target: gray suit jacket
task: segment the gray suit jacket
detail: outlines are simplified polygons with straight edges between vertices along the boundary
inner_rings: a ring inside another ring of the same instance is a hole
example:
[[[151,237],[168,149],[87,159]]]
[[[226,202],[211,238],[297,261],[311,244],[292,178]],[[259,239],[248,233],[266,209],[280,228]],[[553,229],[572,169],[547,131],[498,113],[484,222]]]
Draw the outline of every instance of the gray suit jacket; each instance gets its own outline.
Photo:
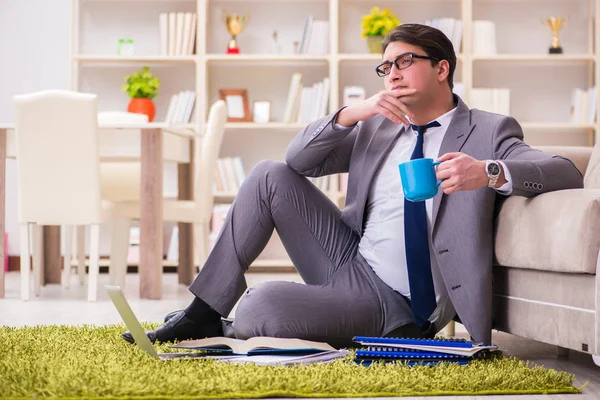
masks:
[[[488,187],[471,191],[463,191],[446,196],[441,189],[433,200],[432,243],[447,290],[459,317],[475,341],[491,343],[492,313],[492,281],[494,210],[497,198],[503,197]],[[368,193],[375,174],[401,133],[400,126],[379,115],[347,129],[335,129],[334,124],[339,111],[310,124],[292,140],[288,148],[286,162],[295,171],[306,176],[320,176],[337,173],[349,172],[346,206],[342,212],[342,220],[362,237]],[[583,187],[582,175],[570,160],[535,150],[524,143],[522,129],[514,118],[469,108],[456,96],[457,109],[441,144],[440,155],[450,152],[462,152],[481,160],[488,159],[503,160],[510,173],[514,195],[530,197],[549,191]]]

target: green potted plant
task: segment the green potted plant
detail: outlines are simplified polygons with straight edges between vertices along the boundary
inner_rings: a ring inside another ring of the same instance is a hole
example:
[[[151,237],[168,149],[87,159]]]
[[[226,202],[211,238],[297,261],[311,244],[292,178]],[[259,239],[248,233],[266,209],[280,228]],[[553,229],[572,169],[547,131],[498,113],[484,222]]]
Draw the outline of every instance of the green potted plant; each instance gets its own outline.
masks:
[[[385,9],[381,10],[377,7],[373,7],[367,15],[363,16],[362,21],[362,32],[361,37],[367,39],[370,53],[381,53],[381,46],[384,36],[401,23],[396,16],[392,13],[390,9]]]
[[[125,77],[126,82],[122,89],[126,92],[131,99],[128,105],[127,112],[139,113],[148,115],[149,121],[153,120],[155,113],[155,106],[152,100],[157,96],[160,85],[160,81],[150,71],[148,66],[144,66],[139,71]]]

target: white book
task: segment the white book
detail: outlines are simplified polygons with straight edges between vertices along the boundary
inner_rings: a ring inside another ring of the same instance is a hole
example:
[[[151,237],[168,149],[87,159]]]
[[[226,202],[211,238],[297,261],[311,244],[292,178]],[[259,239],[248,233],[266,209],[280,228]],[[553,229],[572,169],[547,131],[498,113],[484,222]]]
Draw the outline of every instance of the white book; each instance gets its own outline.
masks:
[[[184,20],[182,36],[182,44],[181,51],[179,55],[187,55],[188,53],[189,44],[191,36],[192,14],[191,12],[185,12],[184,15]]]
[[[597,86],[593,86],[588,89],[588,108],[587,119],[586,123],[591,124],[595,123],[598,103],[597,100],[598,93],[597,92]]]
[[[506,88],[494,88],[493,91],[493,102],[494,106],[493,108],[495,113],[504,115],[509,116],[510,114],[510,89]]]
[[[217,158],[217,168],[223,188],[223,191],[227,192],[236,190],[234,189],[236,188],[230,186],[228,181],[223,158],[219,158],[218,160]]]
[[[175,53],[174,55],[178,56],[183,55],[182,48],[183,50],[183,38],[185,14],[182,12],[176,12],[176,30]]]
[[[177,94],[172,95],[172,96],[170,101],[165,119],[165,123],[169,123],[169,124],[173,123],[173,119],[176,106],[177,102],[178,96]]]
[[[238,187],[240,187],[244,180],[246,176],[241,157],[233,157],[233,165],[236,178],[236,180],[238,183]]]
[[[186,105],[186,109],[184,114],[184,118],[182,122],[183,123],[189,123],[191,120],[195,102],[196,98],[196,93],[192,91],[188,91],[188,97]]]
[[[299,54],[306,54],[306,50],[308,46],[308,42],[314,19],[314,15],[308,15],[305,20],[304,29],[303,29],[301,41],[299,47]]]
[[[293,115],[298,91],[301,86],[302,80],[302,73],[294,73],[291,78],[287,101],[285,110],[284,115],[283,122],[289,123],[294,121]]]
[[[487,88],[473,88],[471,94],[471,108],[476,108],[481,110],[490,112],[494,112],[493,97],[493,93],[491,89]]]
[[[160,48],[160,56],[168,56],[168,13],[159,13],[159,26]]]
[[[177,21],[176,23],[177,16],[176,18],[176,13],[169,13],[168,16],[169,17],[168,24],[168,55],[173,57],[176,53],[176,29]]]
[[[328,114],[328,109],[330,93],[330,78],[326,77],[323,81],[323,90],[321,95],[320,108],[318,116],[318,118],[322,118]]]
[[[473,23],[473,53],[477,55],[493,55],[497,54],[496,45],[495,23],[493,21],[485,20],[475,20]]]
[[[463,30],[463,24],[462,20],[455,20],[457,19],[453,20],[454,24],[454,28],[453,30],[451,39],[454,47],[455,53],[460,53]]]
[[[188,55],[193,55],[196,42],[197,24],[197,14],[193,12],[192,17],[192,21],[189,36],[190,34],[190,38],[188,47],[186,53]]]
[[[223,159],[223,163],[227,181],[227,184],[230,189],[236,191],[236,193],[239,188],[239,184],[236,178],[236,176],[232,157],[226,157]]]

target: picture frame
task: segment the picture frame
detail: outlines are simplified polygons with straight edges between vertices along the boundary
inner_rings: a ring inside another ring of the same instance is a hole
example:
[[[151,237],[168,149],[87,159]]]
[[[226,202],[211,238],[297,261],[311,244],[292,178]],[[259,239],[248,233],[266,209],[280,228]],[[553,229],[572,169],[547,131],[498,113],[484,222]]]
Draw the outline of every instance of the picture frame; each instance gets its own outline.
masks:
[[[251,122],[251,117],[249,109],[248,95],[246,89],[220,89],[219,91],[221,100],[225,100],[227,112],[227,122]]]
[[[267,100],[257,100],[253,102],[253,123],[265,124],[270,122],[270,114],[271,102]]]

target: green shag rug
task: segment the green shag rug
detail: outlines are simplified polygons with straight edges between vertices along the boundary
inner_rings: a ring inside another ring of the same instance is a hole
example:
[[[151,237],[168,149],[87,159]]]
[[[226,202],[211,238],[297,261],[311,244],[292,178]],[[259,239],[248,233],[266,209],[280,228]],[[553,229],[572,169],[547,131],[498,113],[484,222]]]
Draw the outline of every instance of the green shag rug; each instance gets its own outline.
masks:
[[[473,362],[466,366],[448,364],[410,367],[397,364],[374,364],[367,367],[355,364],[350,356],[328,364],[286,367],[277,366],[237,365],[216,362],[212,360],[181,360],[161,361],[150,357],[138,348],[121,340],[122,324],[101,327],[43,326],[20,328],[0,327],[0,398],[152,398],[163,399],[186,398],[342,397],[355,397],[509,394],[580,393],[582,388],[573,387],[574,375],[525,363],[515,358],[501,357]],[[169,351],[167,344],[156,347],[163,352]],[[147,329],[158,325],[144,324]]]

